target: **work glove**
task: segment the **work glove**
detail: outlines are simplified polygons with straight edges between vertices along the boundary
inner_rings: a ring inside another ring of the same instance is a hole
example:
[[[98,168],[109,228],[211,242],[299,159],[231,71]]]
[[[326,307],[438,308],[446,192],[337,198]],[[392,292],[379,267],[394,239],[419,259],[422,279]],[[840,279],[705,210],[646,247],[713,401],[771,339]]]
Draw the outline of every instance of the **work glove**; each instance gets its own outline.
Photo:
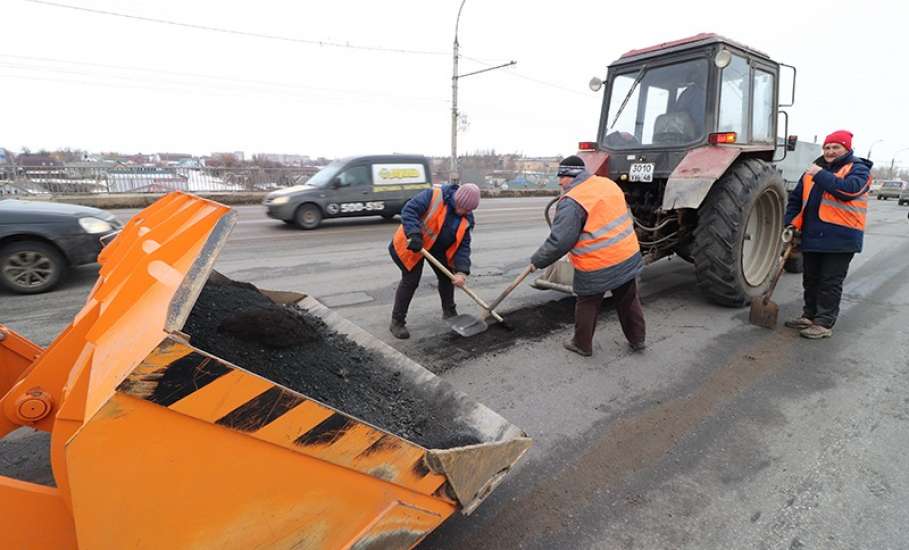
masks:
[[[791,243],[793,251],[794,252],[798,251],[800,248],[802,232],[795,227],[795,226],[790,224],[785,227],[792,232],[792,238]]]
[[[414,234],[408,238],[408,242],[407,247],[409,251],[419,252],[423,247],[423,242],[422,235],[418,234]]]

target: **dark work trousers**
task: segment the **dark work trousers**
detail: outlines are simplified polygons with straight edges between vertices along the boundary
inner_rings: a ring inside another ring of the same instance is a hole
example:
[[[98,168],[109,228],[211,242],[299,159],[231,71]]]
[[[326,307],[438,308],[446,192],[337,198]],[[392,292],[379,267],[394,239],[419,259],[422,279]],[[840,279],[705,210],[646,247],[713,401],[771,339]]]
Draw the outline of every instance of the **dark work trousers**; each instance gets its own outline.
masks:
[[[849,265],[854,255],[853,253],[827,253],[803,252],[803,259],[804,317],[814,320],[815,324],[828,328],[832,328],[837,320],[841,299],[843,283],[848,271]]]
[[[636,281],[632,280],[611,291],[621,326],[624,334],[629,343],[639,344],[645,342],[645,322]],[[592,342],[598,316],[605,292],[597,294],[577,297],[575,312],[575,327],[574,342],[581,349],[587,352],[592,352]]]
[[[395,294],[395,300],[392,315],[392,319],[403,324],[406,322],[406,316],[411,302],[420,282],[425,261],[421,259],[410,272],[404,269],[402,265],[396,262],[402,273],[402,277]],[[455,308],[454,295],[454,285],[448,277],[434,266],[430,264],[438,279],[438,290],[443,311],[450,311]],[[447,262],[442,260],[443,265]]]

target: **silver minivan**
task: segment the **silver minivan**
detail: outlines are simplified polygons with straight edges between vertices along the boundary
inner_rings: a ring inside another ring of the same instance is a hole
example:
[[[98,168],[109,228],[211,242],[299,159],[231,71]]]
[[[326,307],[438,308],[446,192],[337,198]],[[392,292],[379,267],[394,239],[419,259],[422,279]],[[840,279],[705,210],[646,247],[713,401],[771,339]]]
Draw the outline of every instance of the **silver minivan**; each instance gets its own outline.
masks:
[[[886,200],[891,198],[895,199],[899,199],[901,193],[904,187],[904,183],[900,180],[888,180],[883,182],[877,193],[877,200]]]
[[[326,218],[377,216],[390,219],[400,212],[406,202],[420,191],[431,187],[431,170],[429,161],[426,157],[418,155],[374,155],[339,159],[326,166],[303,184],[269,193],[263,202],[268,216],[305,229],[315,229]]]

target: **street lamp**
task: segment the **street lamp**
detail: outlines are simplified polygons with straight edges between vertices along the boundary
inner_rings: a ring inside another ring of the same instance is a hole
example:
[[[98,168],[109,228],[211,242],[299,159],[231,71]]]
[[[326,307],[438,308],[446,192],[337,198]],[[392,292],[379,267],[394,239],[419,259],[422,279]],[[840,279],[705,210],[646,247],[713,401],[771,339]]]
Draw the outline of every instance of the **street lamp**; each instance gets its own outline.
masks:
[[[895,172],[894,168],[895,160],[896,155],[904,151],[909,151],[909,146],[901,149],[896,150],[892,155],[890,167],[889,174],[891,178],[895,177]],[[870,161],[870,155],[869,158]]]
[[[871,157],[873,146],[879,143],[884,141],[884,139],[881,139],[874,141],[869,148],[868,154],[867,155],[867,159],[871,161]]]
[[[459,113],[458,110],[458,81],[462,78],[514,65],[518,62],[513,60],[507,63],[492,67],[460,75],[458,74],[459,50],[458,31],[461,14],[466,0],[462,0],[457,15],[453,45],[452,99],[451,120],[451,145],[450,178],[452,183],[457,183],[459,179],[457,149],[457,137]]]

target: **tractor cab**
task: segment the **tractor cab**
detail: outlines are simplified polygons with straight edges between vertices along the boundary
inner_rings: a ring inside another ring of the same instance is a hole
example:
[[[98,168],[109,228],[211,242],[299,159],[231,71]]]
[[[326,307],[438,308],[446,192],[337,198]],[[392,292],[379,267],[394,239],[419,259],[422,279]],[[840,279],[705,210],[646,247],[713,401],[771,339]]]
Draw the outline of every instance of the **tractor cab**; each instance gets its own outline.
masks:
[[[711,144],[734,144],[767,161],[772,160],[776,144],[779,65],[765,54],[714,34],[703,34],[648,48],[629,51],[609,66],[596,148],[609,153],[608,176],[616,182],[651,182],[655,179],[667,179],[691,149]],[[591,85],[601,84],[595,79]]]

